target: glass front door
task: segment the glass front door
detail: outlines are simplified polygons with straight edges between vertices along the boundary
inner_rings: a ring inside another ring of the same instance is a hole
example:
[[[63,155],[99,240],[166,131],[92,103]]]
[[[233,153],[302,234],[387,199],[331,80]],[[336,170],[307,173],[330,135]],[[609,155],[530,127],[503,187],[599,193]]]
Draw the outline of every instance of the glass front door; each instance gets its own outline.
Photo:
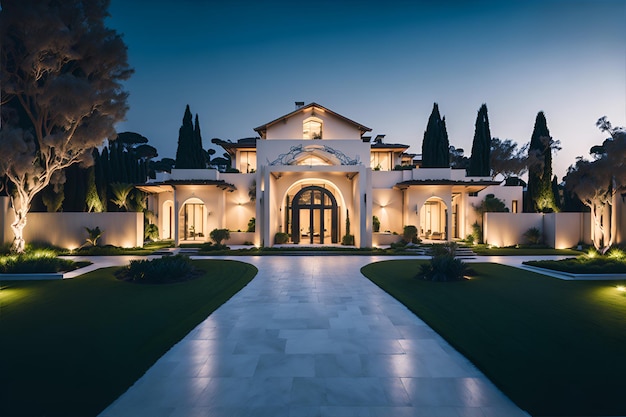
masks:
[[[294,196],[292,206],[290,209],[291,215],[291,238],[294,243],[307,243],[311,244],[338,243],[338,208],[336,200],[330,191],[322,187],[316,186],[310,186],[302,189]]]

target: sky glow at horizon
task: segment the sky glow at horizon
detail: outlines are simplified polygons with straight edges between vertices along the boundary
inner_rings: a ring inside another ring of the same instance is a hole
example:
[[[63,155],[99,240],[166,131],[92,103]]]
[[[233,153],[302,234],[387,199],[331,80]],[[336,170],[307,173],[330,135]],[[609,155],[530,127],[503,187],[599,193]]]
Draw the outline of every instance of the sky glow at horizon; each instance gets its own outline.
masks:
[[[136,72],[125,85],[130,93],[128,119],[118,126],[118,131],[135,131],[147,137],[162,157],[174,157],[185,105],[199,115],[205,149],[211,146],[211,138],[234,140],[257,135],[252,129],[294,110],[294,101],[316,102],[372,129],[372,135],[386,134],[385,142],[410,144],[409,152],[421,153],[421,141],[434,101],[446,117],[450,144],[470,154],[477,111],[483,102],[488,106],[492,136],[515,141],[521,146],[529,142],[537,112],[544,110],[552,138],[561,141],[562,150],[554,157],[553,168],[560,180],[577,156],[588,156],[589,147],[602,142],[606,136],[595,127],[596,120],[605,114],[614,125],[626,126],[626,0],[441,1],[336,2],[324,0],[302,5],[286,2],[220,2],[185,0],[174,3],[161,0],[112,1],[108,26],[123,34],[129,50],[129,62]]]

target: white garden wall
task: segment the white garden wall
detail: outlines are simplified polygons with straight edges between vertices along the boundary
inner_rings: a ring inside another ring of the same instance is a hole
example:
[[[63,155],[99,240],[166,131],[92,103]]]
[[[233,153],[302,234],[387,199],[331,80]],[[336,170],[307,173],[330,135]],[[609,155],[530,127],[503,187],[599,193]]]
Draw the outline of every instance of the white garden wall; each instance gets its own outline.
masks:
[[[94,228],[98,226],[103,233],[98,243],[102,245],[109,244],[122,247],[143,247],[144,236],[143,213],[129,212],[86,213],[80,212],[59,212],[57,213],[29,213],[27,217],[27,224],[24,230],[24,236],[27,243],[34,242],[44,242],[60,247],[72,249],[80,247],[85,241],[88,236],[85,227]],[[10,209],[4,221],[4,242],[10,244],[13,240],[13,233],[10,226],[12,217]]]
[[[523,235],[528,229],[535,227],[542,231],[545,245],[559,249],[574,247],[580,242],[590,243],[590,213],[551,213],[547,214],[537,213],[484,213],[483,234],[485,243],[500,247],[510,246],[527,243]]]

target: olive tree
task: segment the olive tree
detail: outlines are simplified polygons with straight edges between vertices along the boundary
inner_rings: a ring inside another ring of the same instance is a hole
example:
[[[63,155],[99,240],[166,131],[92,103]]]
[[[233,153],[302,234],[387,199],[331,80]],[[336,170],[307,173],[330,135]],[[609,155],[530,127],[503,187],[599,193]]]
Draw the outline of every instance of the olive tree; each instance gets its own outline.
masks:
[[[603,132],[608,132],[611,136],[600,145],[592,147],[590,152],[593,156],[593,160],[586,160],[581,157],[578,158],[576,164],[569,167],[565,180],[567,190],[576,194],[583,204],[590,208],[593,226],[592,231],[592,238],[595,248],[602,253],[606,253],[613,243],[617,232],[616,196],[626,190],[626,129],[618,127],[612,127],[609,121],[604,117],[598,120],[597,125]]]
[[[105,139],[115,137],[114,125],[123,119],[127,109],[127,94],[122,87],[122,81],[128,79],[132,72],[127,62],[127,49],[120,35],[104,26],[109,0],[67,0],[56,2],[45,2],[34,0],[3,0],[0,15],[0,68],[2,111],[2,126],[0,130],[0,174],[6,181],[7,190],[11,196],[14,220],[11,226],[14,233],[13,251],[23,252],[25,245],[23,233],[32,198],[54,180],[55,173],[77,162],[88,167],[92,162],[92,149],[102,144]]]

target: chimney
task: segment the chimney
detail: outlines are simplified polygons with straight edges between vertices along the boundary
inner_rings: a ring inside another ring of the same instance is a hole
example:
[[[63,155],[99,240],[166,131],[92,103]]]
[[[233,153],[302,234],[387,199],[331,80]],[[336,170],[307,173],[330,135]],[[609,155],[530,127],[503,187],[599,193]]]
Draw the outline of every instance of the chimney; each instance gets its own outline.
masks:
[[[295,109],[297,110],[303,107],[304,107],[304,102],[302,101],[296,101],[295,104]]]

